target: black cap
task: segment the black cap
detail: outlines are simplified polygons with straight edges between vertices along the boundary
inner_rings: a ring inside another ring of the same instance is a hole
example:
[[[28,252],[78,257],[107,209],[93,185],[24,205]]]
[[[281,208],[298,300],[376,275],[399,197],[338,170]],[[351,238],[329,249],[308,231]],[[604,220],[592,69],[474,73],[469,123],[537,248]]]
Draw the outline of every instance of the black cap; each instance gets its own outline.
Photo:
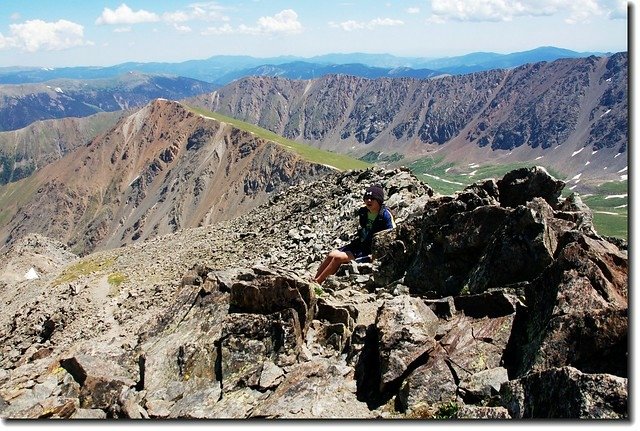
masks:
[[[364,194],[363,198],[372,198],[376,200],[382,205],[384,201],[384,192],[382,188],[382,187],[375,185],[367,188]]]

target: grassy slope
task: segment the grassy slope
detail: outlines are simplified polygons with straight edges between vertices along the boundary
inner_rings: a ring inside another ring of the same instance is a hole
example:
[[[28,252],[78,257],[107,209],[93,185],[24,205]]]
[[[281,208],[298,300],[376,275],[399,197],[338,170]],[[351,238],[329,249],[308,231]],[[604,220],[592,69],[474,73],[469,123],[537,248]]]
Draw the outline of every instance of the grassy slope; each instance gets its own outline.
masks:
[[[294,152],[309,161],[326,165],[332,166],[340,170],[348,170],[365,169],[372,166],[370,163],[341,154],[323,150],[285,138],[258,126],[217,113],[188,105],[189,109],[198,114],[232,125],[237,128],[254,134],[259,137],[279,144]]]
[[[598,187],[598,192],[592,195],[584,196],[582,199],[584,203],[592,209],[594,217],[594,224],[598,232],[604,235],[612,236],[622,238],[628,241],[628,231],[629,227],[628,222],[628,182],[610,182],[605,183]]]
[[[501,178],[508,172],[518,168],[531,167],[532,163],[518,163],[499,165],[490,165],[462,168],[451,164],[444,164],[442,158],[425,158],[412,162],[408,166],[416,176],[428,184],[441,195],[452,195],[461,190],[468,185],[486,178]],[[628,239],[627,188],[627,182],[604,183],[599,193],[583,197],[583,202],[589,206],[594,214],[594,223],[596,230],[602,235]],[[342,170],[353,169],[364,169],[372,165],[362,160],[357,160],[348,156],[326,151],[284,138],[274,133],[256,126],[221,114],[190,106],[189,109],[199,114],[233,125],[238,128],[255,134],[260,137],[280,144],[299,154],[307,160],[332,166]],[[557,178],[563,178],[561,174],[547,168],[550,174]],[[567,196],[572,192],[565,188],[562,195]],[[622,198],[610,198],[617,195],[626,195]],[[393,160],[394,164],[401,164],[401,160]],[[375,159],[374,155],[364,160]]]
[[[425,158],[413,162],[409,166],[416,175],[431,186],[439,193],[445,195],[450,195],[460,191],[468,185],[486,178],[500,178],[513,169],[524,167],[531,167],[534,163],[525,163],[498,165],[490,165],[465,168],[470,172],[475,172],[471,177],[469,174],[449,173],[455,166],[451,164],[444,164],[441,159]],[[602,235],[617,237],[628,240],[628,182],[609,182],[601,185],[596,193],[582,196],[582,200],[593,212],[595,229]],[[564,177],[553,170],[548,169],[549,173],[558,179]],[[572,192],[565,188],[562,196],[567,196]],[[458,166],[457,172],[461,171]]]
[[[465,169],[470,173],[463,173],[452,164],[444,164],[441,159],[425,158],[413,162],[408,166],[417,176],[443,195],[451,195],[461,190],[468,185],[486,178],[500,178],[509,171],[522,167],[531,167],[531,163],[469,167]],[[626,182],[613,182],[601,185],[598,193],[583,197],[583,202],[591,208],[594,214],[594,223],[597,231],[603,235],[628,239],[628,187]],[[217,113],[194,107],[188,107],[193,111],[206,117],[210,117],[284,146],[309,161],[329,165],[341,170],[358,169],[365,169],[372,164],[348,156],[323,150],[285,138],[254,125]],[[7,222],[10,214],[9,208],[19,204],[35,192],[33,182],[28,179],[1,187],[0,189],[0,226]],[[551,174],[558,178],[563,177],[550,170]],[[564,194],[571,193],[565,189]]]

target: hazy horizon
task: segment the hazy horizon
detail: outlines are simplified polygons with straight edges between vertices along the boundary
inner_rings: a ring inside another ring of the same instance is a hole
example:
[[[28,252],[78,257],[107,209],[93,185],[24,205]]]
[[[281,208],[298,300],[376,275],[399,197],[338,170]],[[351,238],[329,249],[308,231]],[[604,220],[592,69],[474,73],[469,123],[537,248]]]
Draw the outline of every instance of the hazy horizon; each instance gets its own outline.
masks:
[[[157,2],[150,0],[108,1],[78,5],[72,1],[20,0],[2,1],[3,12],[0,16],[0,67],[44,67],[107,66],[130,62],[179,62],[205,59],[218,55],[244,55],[259,58],[290,56],[306,58],[331,54],[387,54],[400,57],[439,58],[459,56],[477,52],[504,54],[527,51],[544,46],[551,46],[578,52],[617,52],[629,50],[627,2],[619,0],[485,0],[369,1],[365,0],[310,2],[298,2],[290,0],[262,0],[195,2],[180,0]]]

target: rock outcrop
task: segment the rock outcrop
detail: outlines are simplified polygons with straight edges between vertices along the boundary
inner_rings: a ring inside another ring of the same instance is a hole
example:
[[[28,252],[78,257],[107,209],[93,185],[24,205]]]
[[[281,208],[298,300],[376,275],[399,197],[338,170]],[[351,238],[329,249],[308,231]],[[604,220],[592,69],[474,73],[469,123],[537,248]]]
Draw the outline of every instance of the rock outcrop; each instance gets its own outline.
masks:
[[[12,315],[1,316],[0,415],[5,418],[159,418],[436,419],[628,419],[628,252],[597,234],[583,208],[561,197],[562,184],[538,167],[509,173],[504,178],[476,183],[454,196],[439,196],[407,171],[374,169],[330,174],[321,180],[291,187],[251,213],[215,225],[182,231],[142,243],[85,257],[42,279],[14,283],[0,292]],[[399,227],[376,235],[373,262],[346,264],[322,285],[312,282],[312,274],[326,252],[346,242],[355,231],[354,215],[364,189],[372,183],[382,183]],[[92,261],[95,267],[71,278],[72,268],[84,268]],[[30,289],[39,295],[29,297],[24,293]]]

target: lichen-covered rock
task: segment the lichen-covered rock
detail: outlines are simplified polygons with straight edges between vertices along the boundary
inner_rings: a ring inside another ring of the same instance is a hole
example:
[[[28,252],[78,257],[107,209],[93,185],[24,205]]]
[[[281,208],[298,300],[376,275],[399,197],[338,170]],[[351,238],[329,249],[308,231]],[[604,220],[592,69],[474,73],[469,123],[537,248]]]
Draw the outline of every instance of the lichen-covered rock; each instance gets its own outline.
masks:
[[[583,373],[572,367],[562,367],[560,368],[548,368],[508,382],[503,385],[501,391],[502,403],[508,409],[511,416],[517,419],[529,418],[546,419],[552,418],[559,419],[621,419],[628,418],[628,382],[626,378],[605,374],[593,374]]]
[[[421,299],[403,295],[387,301],[380,307],[376,321],[376,326],[378,330],[378,346],[381,371],[380,390],[384,391],[400,378],[424,356],[429,354],[435,347],[435,336],[438,324],[438,317]]]

